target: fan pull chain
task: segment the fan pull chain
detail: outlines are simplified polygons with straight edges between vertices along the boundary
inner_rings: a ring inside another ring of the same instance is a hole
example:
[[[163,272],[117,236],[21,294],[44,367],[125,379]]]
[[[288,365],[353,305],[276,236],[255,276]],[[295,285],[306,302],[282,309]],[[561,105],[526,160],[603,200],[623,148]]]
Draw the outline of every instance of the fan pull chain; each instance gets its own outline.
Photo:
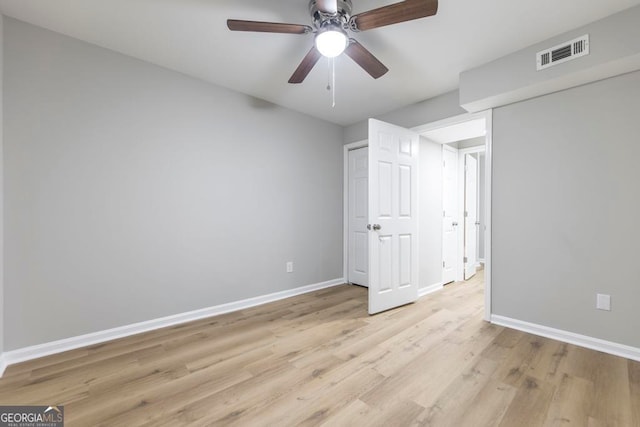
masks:
[[[327,72],[327,83],[326,90],[329,91],[331,90],[331,58],[327,58],[327,67],[328,65]]]
[[[331,70],[332,84],[331,82],[332,90],[332,108],[334,108],[336,103],[335,98],[335,58],[331,58]]]
[[[335,58],[328,58],[328,83],[326,89],[332,92],[332,108],[334,108],[336,103],[335,100]]]

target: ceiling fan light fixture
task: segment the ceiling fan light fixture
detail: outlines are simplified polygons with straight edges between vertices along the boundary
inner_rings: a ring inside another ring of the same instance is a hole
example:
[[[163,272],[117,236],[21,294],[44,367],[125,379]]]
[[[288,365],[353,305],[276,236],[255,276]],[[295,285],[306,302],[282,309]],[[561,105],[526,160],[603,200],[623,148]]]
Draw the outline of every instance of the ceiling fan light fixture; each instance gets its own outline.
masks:
[[[330,58],[336,57],[343,53],[349,42],[347,35],[344,31],[336,27],[332,27],[318,33],[315,38],[315,44],[318,51],[324,56]]]

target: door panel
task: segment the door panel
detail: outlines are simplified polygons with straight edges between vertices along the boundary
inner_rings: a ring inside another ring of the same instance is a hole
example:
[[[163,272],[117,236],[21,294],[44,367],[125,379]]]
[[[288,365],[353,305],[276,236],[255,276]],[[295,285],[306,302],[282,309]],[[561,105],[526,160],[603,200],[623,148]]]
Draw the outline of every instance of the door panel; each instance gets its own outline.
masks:
[[[392,171],[393,165],[390,163],[382,161],[378,163],[378,173],[380,185],[377,189],[378,195],[378,217],[383,218],[391,218],[392,204],[392,193],[391,189]]]
[[[369,277],[368,231],[366,227],[368,219],[368,147],[355,150],[349,151],[348,155],[349,169],[348,218],[348,251],[348,282],[368,287]]]
[[[411,180],[411,166],[401,165],[398,167],[399,175],[399,216],[407,218],[411,216],[411,197],[412,193]]]
[[[383,293],[391,291],[393,287],[393,268],[392,264],[393,254],[393,245],[392,236],[388,235],[379,235],[378,238],[379,243],[378,248],[378,256],[376,260],[377,262],[379,274],[378,278],[378,288],[381,294]],[[369,292],[371,293],[371,288]]]
[[[399,262],[400,266],[399,271],[399,287],[411,286],[411,267],[412,235],[399,235]]]
[[[458,267],[458,232],[459,228],[458,223],[458,154],[456,149],[448,146],[443,146],[443,250],[443,267],[442,278],[443,284],[447,284],[456,280],[456,275]]]
[[[476,274],[477,254],[477,167],[477,159],[468,153],[465,156],[465,256],[466,260],[464,270],[465,281]]]
[[[368,281],[366,279],[368,268],[368,236],[366,232],[357,231],[352,234],[355,238],[355,263],[353,266],[353,273],[358,274],[363,274],[365,277],[358,281],[348,280],[352,283],[356,283],[363,286],[368,286]],[[352,279],[356,279],[355,274]]]
[[[418,152],[418,135],[405,129],[372,119],[369,123],[369,223],[373,228],[369,231],[369,263],[370,267],[369,288],[369,313],[373,314],[415,301],[418,294],[418,218],[417,214]]]

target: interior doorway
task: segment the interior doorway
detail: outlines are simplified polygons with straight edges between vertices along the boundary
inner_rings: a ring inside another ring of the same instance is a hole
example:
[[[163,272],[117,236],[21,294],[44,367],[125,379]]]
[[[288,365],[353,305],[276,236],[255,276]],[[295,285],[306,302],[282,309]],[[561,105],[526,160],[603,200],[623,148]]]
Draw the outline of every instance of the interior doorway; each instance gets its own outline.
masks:
[[[465,164],[464,197],[465,202],[464,209],[464,255],[463,259],[464,269],[464,280],[468,280],[476,274],[477,264],[477,239],[478,225],[477,218],[478,200],[477,173],[478,169],[477,160],[472,154],[465,154],[464,159]]]
[[[464,162],[464,178],[464,188],[460,189],[464,192],[464,200],[465,206],[463,211],[464,219],[464,273],[464,281],[474,276],[484,263],[484,243],[486,227],[485,218],[486,203],[485,198],[486,191],[485,184],[485,166],[486,162],[484,142],[475,146],[460,150],[460,163]]]
[[[351,283],[360,285],[366,282],[369,297],[368,312],[373,314],[416,301],[418,297],[419,282],[418,215],[419,136],[415,131],[372,119],[369,122],[369,138],[365,141],[345,146],[345,256],[345,277]]]
[[[491,165],[492,110],[483,112],[465,114],[414,128],[423,137],[442,145],[443,161],[443,222],[442,226],[443,264],[442,270],[443,284],[449,283],[454,275],[456,281],[470,280],[483,268],[485,294],[485,319],[489,321],[491,313]],[[449,167],[453,158],[457,158],[456,166]],[[450,184],[457,179],[457,185]]]
[[[458,207],[458,149],[449,145],[444,144],[442,148],[443,166],[442,180],[443,184],[442,193],[443,206],[442,237],[442,281],[443,285],[453,282],[458,280],[459,257],[458,250],[458,234],[459,230]]]
[[[484,242],[484,225],[481,221],[484,217],[484,188],[485,180],[483,176],[484,170],[486,136],[483,135],[452,142],[442,143],[443,171],[443,244],[443,267],[442,278],[445,285],[454,281],[468,280],[473,277],[481,266],[480,255],[485,249],[480,247],[480,241]],[[449,138],[454,138],[458,135],[470,136],[470,132],[457,132],[453,129],[449,131]],[[485,133],[482,127],[478,126],[473,133]]]
[[[484,242],[485,226],[484,219],[485,199],[485,176],[485,136],[443,144],[443,250],[443,285],[455,281],[468,280],[473,277],[484,262]],[[461,245],[461,250],[457,252],[457,246]]]
[[[420,263],[424,257],[422,242],[427,241],[432,245],[438,245],[439,267],[430,264],[429,270],[437,275],[439,283],[419,282],[419,296],[441,289],[449,278],[454,277],[455,281],[464,280],[466,270],[470,278],[481,261],[485,261],[485,318],[490,318],[490,203],[483,203],[482,200],[490,201],[490,167],[491,111],[481,113],[467,114],[410,129],[420,135],[420,149],[422,153],[424,140],[439,149],[430,151],[431,161],[426,169],[424,161],[420,160],[420,170],[419,192],[423,192],[423,170],[431,171],[428,179],[434,179],[433,171],[437,172],[439,194],[434,203],[424,203],[421,199],[419,216],[429,209],[440,209],[435,216],[437,234],[432,227],[428,238],[424,238],[422,224],[420,228]],[[344,274],[347,281],[357,284],[365,283],[363,271],[366,271],[371,286],[371,271],[380,269],[364,263],[363,253],[371,251],[372,230],[367,230],[369,237],[369,247],[364,251],[362,228],[364,224],[362,210],[358,213],[358,203],[364,207],[363,195],[358,196],[357,186],[365,187],[363,176],[359,176],[354,164],[359,156],[358,149],[368,146],[369,140],[346,145],[344,149]],[[470,180],[469,186],[479,187],[481,183],[487,187],[483,194],[479,191],[474,193],[476,202],[475,215],[465,216],[465,207],[470,207],[473,200],[466,200],[465,188],[466,178],[463,172],[467,164],[475,163],[475,180]],[[459,188],[455,196],[445,198],[444,183],[448,178],[450,186]],[[446,164],[445,156],[449,158],[452,166],[458,166],[447,177],[445,169],[441,165]],[[481,141],[477,148],[467,146],[466,140],[480,137]],[[465,248],[465,244],[475,255],[465,270],[464,255],[470,261],[469,252]],[[371,214],[367,212],[368,220],[365,225],[375,226],[377,221],[372,221]],[[450,232],[448,249],[445,242],[445,230]],[[420,275],[424,278],[425,269],[420,266]],[[465,234],[465,229],[475,231]],[[457,232],[452,233],[453,227],[457,227]],[[367,193],[369,205],[371,195]],[[433,238],[438,234],[437,243]],[[481,223],[486,222],[486,230]],[[369,159],[369,168],[373,168]],[[457,143],[454,148],[451,143]],[[350,194],[357,198],[352,199]],[[449,257],[452,261],[447,263]]]
[[[345,179],[348,183],[348,207],[347,211],[348,223],[348,265],[347,282],[365,287],[369,287],[368,248],[368,232],[367,228],[368,220],[368,147],[362,147],[348,151],[348,173]]]

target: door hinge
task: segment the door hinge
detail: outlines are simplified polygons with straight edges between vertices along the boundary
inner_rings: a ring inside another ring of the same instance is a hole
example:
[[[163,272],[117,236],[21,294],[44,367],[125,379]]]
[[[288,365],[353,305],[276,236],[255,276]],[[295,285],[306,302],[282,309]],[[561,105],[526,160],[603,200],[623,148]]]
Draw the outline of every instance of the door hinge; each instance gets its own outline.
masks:
[[[446,217],[446,211],[443,211],[443,217]]]
[[[463,260],[464,263],[467,263],[468,262],[468,258],[466,257],[464,257]]]
[[[444,260],[443,263],[442,262],[443,265],[443,269],[446,265]]]
[[[468,211],[466,211],[465,210],[464,215],[465,218],[468,217]]]
[[[446,167],[446,161],[443,161],[443,167]]]

